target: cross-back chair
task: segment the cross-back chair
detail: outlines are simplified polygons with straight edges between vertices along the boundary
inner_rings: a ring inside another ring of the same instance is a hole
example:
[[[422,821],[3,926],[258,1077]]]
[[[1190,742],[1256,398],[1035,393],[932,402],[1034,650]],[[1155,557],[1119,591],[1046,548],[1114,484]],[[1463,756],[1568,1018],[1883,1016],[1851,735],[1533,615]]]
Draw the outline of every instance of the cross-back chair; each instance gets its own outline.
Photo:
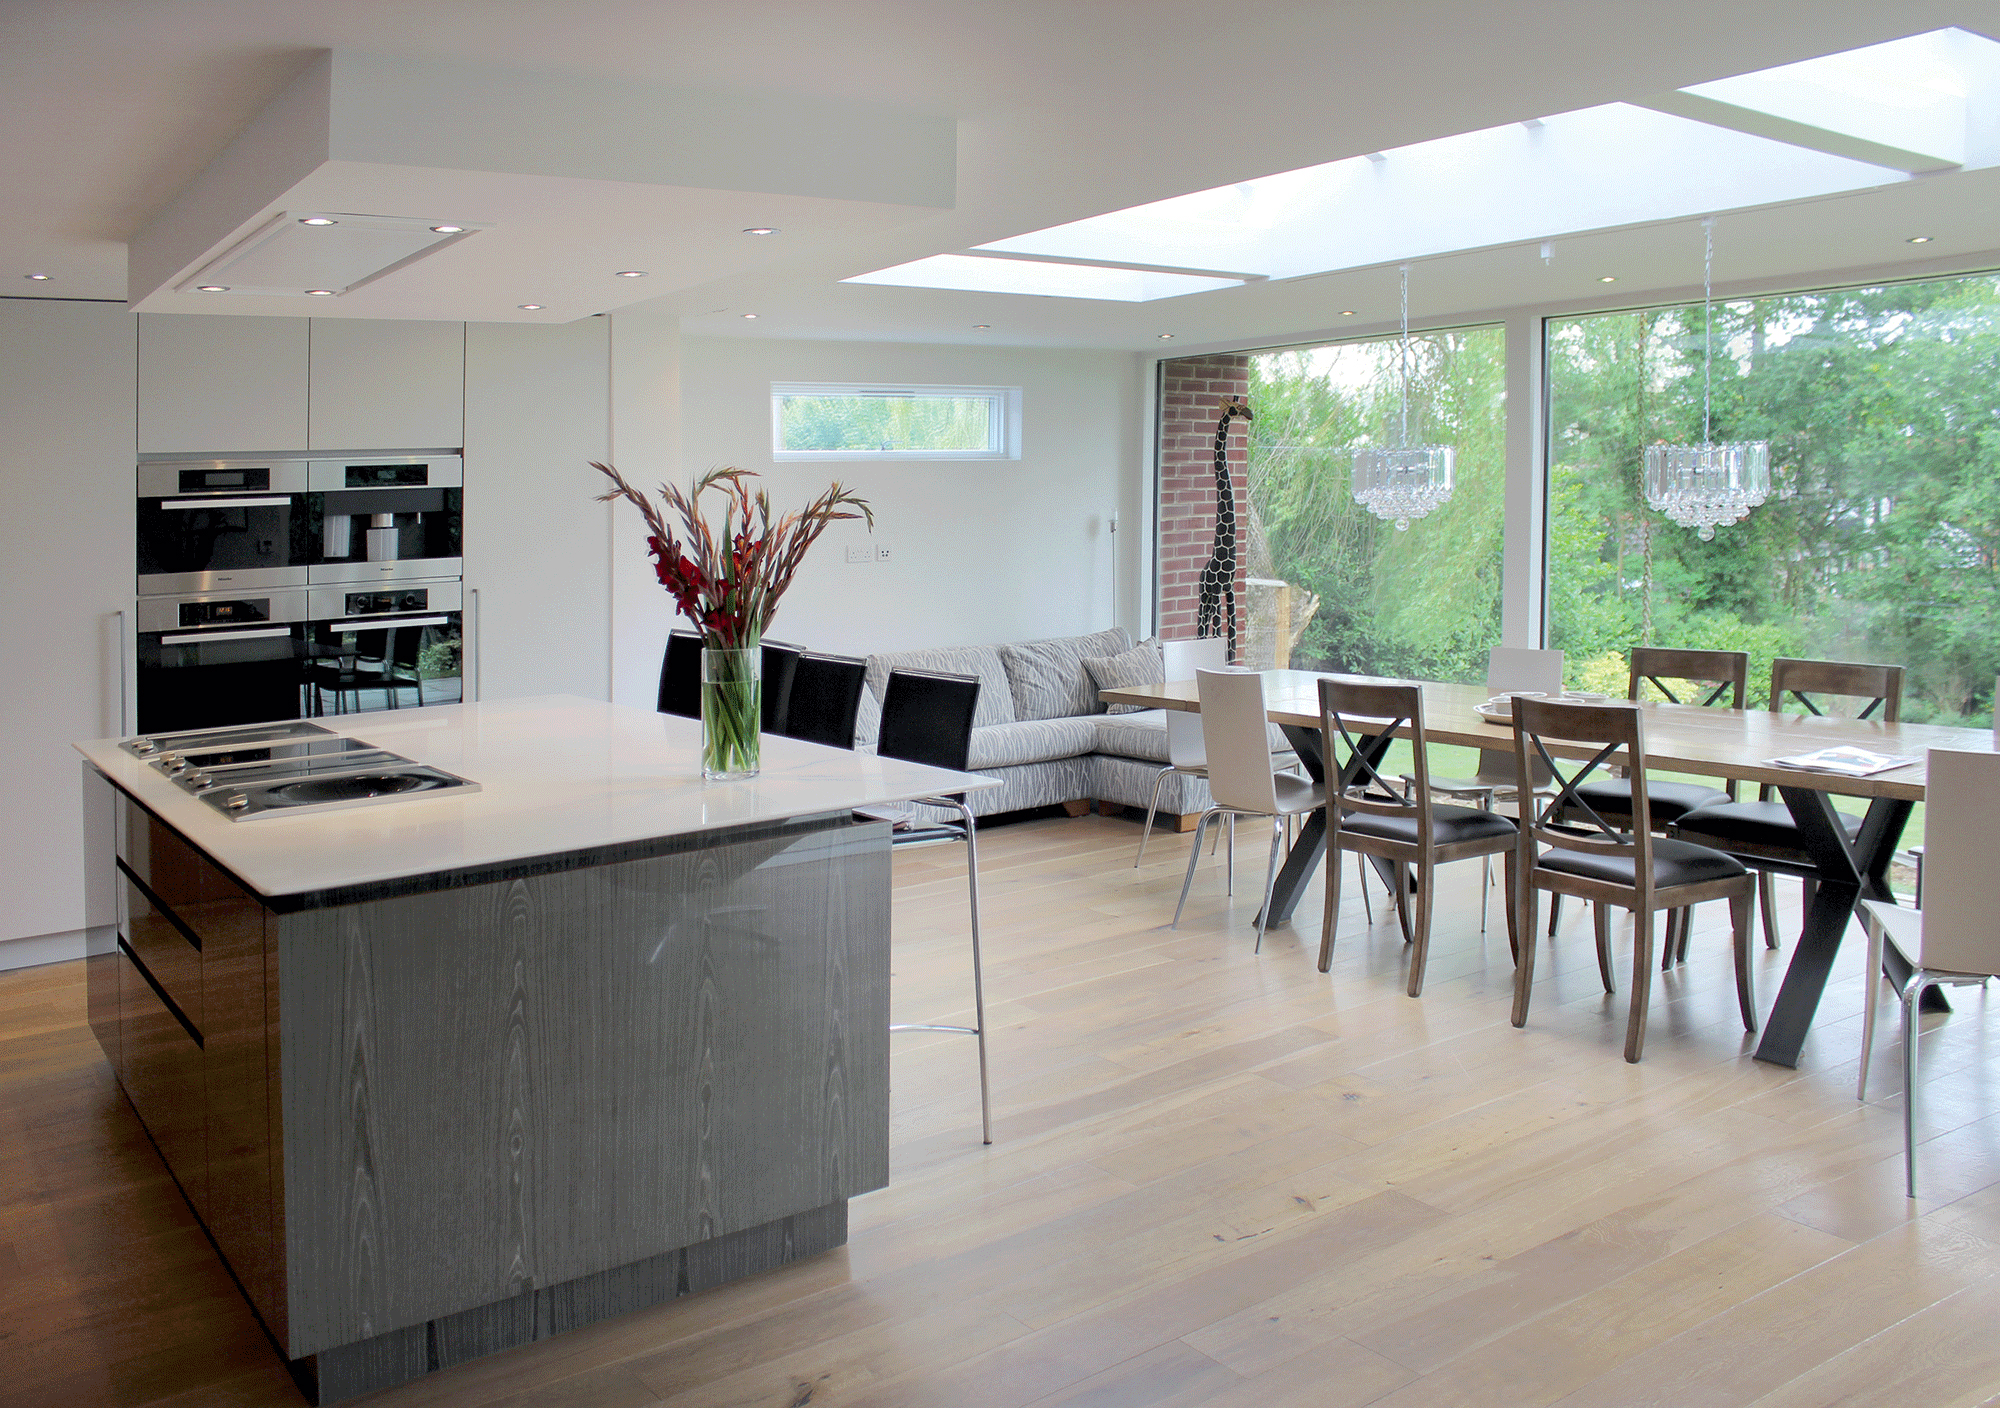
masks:
[[[1524,1027],[1532,993],[1536,943],[1524,937],[1534,935],[1538,891],[1592,901],[1600,976],[1607,994],[1615,992],[1609,941],[1609,907],[1631,910],[1634,918],[1634,949],[1625,1059],[1636,1063],[1643,1050],[1650,997],[1655,911],[1681,909],[1706,899],[1727,898],[1731,906],[1737,991],[1745,1031],[1756,1031],[1755,999],[1750,959],[1750,919],[1755,882],[1739,860],[1688,842],[1653,837],[1650,789],[1645,773],[1644,715],[1630,703],[1600,705],[1517,698],[1514,705],[1514,740],[1518,766],[1525,772],[1535,760],[1549,768],[1556,796],[1525,811],[1518,835],[1517,881],[1522,909],[1512,1022]],[[1605,816],[1584,795],[1595,772],[1614,763],[1629,768],[1628,813],[1622,818]],[[1559,762],[1549,743],[1595,749],[1582,765]]]
[[[1421,996],[1435,911],[1435,868],[1450,861],[1499,854],[1504,856],[1510,942],[1517,948],[1515,902],[1516,828],[1512,822],[1489,810],[1434,803],[1428,764],[1422,688],[1415,683],[1389,683],[1345,677],[1322,678],[1318,686],[1328,778],[1338,780],[1329,789],[1328,859],[1319,971],[1328,972],[1336,933],[1340,891],[1339,851],[1346,850],[1392,862],[1398,913],[1411,951],[1408,995]],[[1409,785],[1388,782],[1375,768],[1376,751],[1361,740],[1406,729],[1414,757],[1414,778]],[[1416,868],[1415,920],[1412,926],[1407,870]]]
[[[1628,701],[1639,701],[1648,684],[1668,703],[1743,709],[1747,690],[1748,657],[1747,652],[1639,646],[1632,649],[1628,672]],[[1653,829],[1662,830],[1688,811],[1734,800],[1735,783],[1731,782],[1725,791],[1697,783],[1649,779],[1648,791]],[[1606,819],[1622,825],[1631,824],[1631,779],[1605,776],[1578,789],[1578,797]],[[1560,919],[1560,900],[1552,902],[1549,931],[1553,936]]]
[[[1675,821],[1670,834],[1732,854],[1759,872],[1759,901],[1766,947],[1778,948],[1774,875],[1789,874],[1805,877],[1809,907],[1816,870],[1794,817],[1773,786],[1761,785],[1758,800],[1709,804],[1686,813]],[[1781,658],[1773,662],[1769,709],[1781,714],[1796,702],[1814,716],[1823,715],[1821,704],[1836,698],[1861,701],[1853,718],[1898,722],[1905,669],[1898,666]],[[1864,817],[1843,812],[1837,814],[1851,841],[1859,835]]]

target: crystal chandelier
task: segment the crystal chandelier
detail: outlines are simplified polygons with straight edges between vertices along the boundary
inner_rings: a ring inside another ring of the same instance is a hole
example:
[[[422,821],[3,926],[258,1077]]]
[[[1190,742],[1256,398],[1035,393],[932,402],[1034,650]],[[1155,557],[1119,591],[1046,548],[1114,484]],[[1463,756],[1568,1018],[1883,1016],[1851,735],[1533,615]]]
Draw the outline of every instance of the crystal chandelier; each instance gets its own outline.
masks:
[[[1705,218],[1703,443],[1696,445],[1653,444],[1646,447],[1644,458],[1644,491],[1648,504],[1682,526],[1697,528],[1700,540],[1713,541],[1716,527],[1738,522],[1769,496],[1770,484],[1768,441],[1711,442],[1712,363],[1712,269],[1714,217]]]
[[[1393,521],[1397,531],[1406,531],[1411,521],[1423,518],[1449,500],[1454,484],[1455,449],[1446,445],[1409,445],[1410,345],[1408,303],[1408,263],[1401,266],[1401,340],[1399,356],[1401,387],[1401,418],[1398,442],[1395,447],[1366,447],[1353,451],[1352,490],[1356,502],[1384,521]]]

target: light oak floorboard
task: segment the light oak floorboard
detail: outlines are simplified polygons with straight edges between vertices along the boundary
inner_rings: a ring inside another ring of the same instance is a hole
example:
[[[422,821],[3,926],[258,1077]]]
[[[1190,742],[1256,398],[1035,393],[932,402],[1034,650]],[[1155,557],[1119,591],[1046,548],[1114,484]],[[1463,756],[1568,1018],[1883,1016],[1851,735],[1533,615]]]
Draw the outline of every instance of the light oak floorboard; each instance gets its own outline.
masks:
[[[456,1368],[366,1399],[371,1408],[1194,1408],[1701,1405],[1978,1404],[2000,1401],[2000,1129],[2000,1040],[1985,993],[1958,990],[1952,1015],[1928,1017],[1918,1109],[1920,1200],[1901,1196],[1900,1047],[1884,992],[1868,1103],[1853,1100],[1864,984],[1858,935],[1844,947],[1796,1072],[1755,1064],[1737,1018],[1724,906],[1698,913],[1688,963],[1656,978],[1645,1062],[1622,1061],[1631,926],[1614,924],[1620,993],[1601,992],[1585,906],[1569,904],[1560,935],[1541,944],[1528,1027],[1509,1025],[1513,973],[1498,889],[1482,936],[1476,865],[1444,872],[1424,998],[1404,996],[1408,953],[1379,886],[1370,925],[1349,868],[1331,973],[1317,973],[1319,887],[1252,953],[1263,849],[1240,847],[1235,897],[1226,896],[1221,856],[1202,858],[1181,929],[1169,929],[1187,841],[1160,834],[1136,870],[1137,820],[1088,816],[988,827],[980,842],[996,1144],[978,1143],[977,1066],[969,1038],[909,1033],[893,1040],[892,1185],[852,1204],[849,1246],[807,1262]],[[0,973],[0,1403],[7,1408],[261,1408],[300,1401],[121,1096],[85,1024],[81,964]],[[963,850],[943,846],[896,857],[893,1007],[899,1021],[968,1022],[972,1011]],[[1762,1006],[1774,997],[1790,950],[1755,957]],[[1797,886],[1783,886],[1784,919],[1797,930]]]

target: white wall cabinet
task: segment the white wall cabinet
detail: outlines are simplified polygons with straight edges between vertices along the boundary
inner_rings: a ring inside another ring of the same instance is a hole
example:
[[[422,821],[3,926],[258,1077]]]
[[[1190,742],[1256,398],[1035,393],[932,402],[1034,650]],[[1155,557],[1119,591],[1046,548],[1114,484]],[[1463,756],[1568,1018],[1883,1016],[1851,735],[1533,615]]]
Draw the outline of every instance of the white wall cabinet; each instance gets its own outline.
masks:
[[[461,323],[318,318],[310,320],[307,449],[345,451],[449,448],[463,444],[465,324]]]
[[[271,452],[306,448],[308,436],[309,319],[142,313],[138,318],[138,448],[141,453]]]

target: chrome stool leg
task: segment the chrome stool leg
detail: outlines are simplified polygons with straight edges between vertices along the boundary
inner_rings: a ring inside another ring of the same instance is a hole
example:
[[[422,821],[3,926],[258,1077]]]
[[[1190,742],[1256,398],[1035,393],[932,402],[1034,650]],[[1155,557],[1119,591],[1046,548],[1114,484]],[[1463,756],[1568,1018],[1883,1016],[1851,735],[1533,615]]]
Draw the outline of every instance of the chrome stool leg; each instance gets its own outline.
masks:
[[[975,1007],[975,1026],[919,1023],[890,1024],[889,1031],[929,1031],[974,1035],[977,1043],[982,1111],[982,1143],[992,1144],[989,1075],[983,995],[983,977],[977,873],[976,826],[974,816],[964,803],[951,798],[918,798],[923,805],[954,808],[963,818],[967,855],[969,907]]]

